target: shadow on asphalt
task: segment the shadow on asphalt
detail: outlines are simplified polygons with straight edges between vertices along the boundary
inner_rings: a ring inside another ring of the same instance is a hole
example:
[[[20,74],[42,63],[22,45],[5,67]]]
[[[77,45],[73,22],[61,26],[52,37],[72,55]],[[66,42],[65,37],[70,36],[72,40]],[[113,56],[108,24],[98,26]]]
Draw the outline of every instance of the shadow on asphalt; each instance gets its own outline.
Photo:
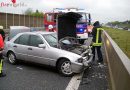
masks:
[[[19,60],[17,64],[13,65],[14,66],[18,67],[19,70],[21,66],[22,67],[25,67],[38,70],[43,70],[49,72],[56,73],[54,74],[59,74],[56,68],[57,67],[55,67],[48,65],[40,64],[38,63],[28,62],[20,60]],[[3,61],[6,63],[7,65],[7,63],[11,65],[7,60],[7,59]],[[62,76],[62,75],[61,74],[61,76]]]

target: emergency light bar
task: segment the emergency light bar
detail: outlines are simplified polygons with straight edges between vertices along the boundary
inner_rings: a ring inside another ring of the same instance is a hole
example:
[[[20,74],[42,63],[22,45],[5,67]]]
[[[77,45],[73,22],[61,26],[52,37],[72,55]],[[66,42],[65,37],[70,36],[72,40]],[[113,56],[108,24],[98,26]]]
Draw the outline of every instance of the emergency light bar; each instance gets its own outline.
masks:
[[[55,8],[54,7],[53,12],[85,12],[85,9],[73,8]]]

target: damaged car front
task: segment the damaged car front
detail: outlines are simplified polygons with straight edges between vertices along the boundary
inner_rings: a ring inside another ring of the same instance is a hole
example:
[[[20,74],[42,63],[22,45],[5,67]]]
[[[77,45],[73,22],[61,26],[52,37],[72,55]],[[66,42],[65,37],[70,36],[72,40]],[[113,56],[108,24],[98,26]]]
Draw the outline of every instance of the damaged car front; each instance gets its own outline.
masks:
[[[71,68],[74,73],[78,73],[82,71],[86,68],[89,67],[90,63],[91,64],[93,57],[92,53],[91,48],[90,46],[83,45],[82,46],[79,42],[77,38],[76,27],[76,25],[78,21],[82,16],[80,14],[72,12],[67,13],[63,14],[62,14],[58,16],[57,21],[57,23],[58,27],[57,25],[58,35],[57,33],[58,37],[58,43],[59,45],[57,46],[63,50],[69,51],[70,52],[74,54],[80,58],[77,58],[77,60],[73,59],[75,60],[71,60]],[[73,57],[75,57],[74,55]]]
[[[92,54],[91,47],[84,45],[79,44],[76,38],[71,37],[67,37],[63,38],[58,41],[57,38],[57,33],[50,33],[52,34],[43,35],[44,39],[46,40],[49,47],[49,51],[51,51],[48,56],[50,59],[50,57],[54,59],[56,59],[54,60],[50,60],[50,65],[52,66],[56,66],[58,70],[62,75],[66,76],[70,76],[74,74],[75,73],[79,73],[83,71],[85,69],[89,67],[92,61],[93,56]],[[57,61],[55,63],[55,60]]]
[[[81,57],[74,62],[72,62],[72,70],[76,71],[76,70],[73,69],[78,69],[75,67],[79,67],[81,69],[77,70],[79,72],[80,72],[84,70],[86,68],[90,66],[93,58],[92,49],[91,51],[91,46],[88,46],[79,44],[78,40],[76,38],[70,37],[64,37],[66,38],[62,38],[59,42],[59,47],[64,50],[66,50],[70,52],[74,53],[80,56]]]

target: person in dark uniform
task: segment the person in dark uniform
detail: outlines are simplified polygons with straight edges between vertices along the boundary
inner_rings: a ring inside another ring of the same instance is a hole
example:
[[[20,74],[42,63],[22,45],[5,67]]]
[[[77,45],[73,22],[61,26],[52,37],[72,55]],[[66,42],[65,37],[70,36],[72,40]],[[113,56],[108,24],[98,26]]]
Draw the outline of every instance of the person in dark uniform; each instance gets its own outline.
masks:
[[[93,48],[92,46],[92,52],[94,56],[93,58],[93,62],[95,59],[95,51],[96,49],[98,58],[97,62],[103,62],[102,52],[101,51],[102,41],[101,34],[103,29],[101,27],[99,21],[97,21],[92,25],[94,26],[92,32],[93,39],[92,40],[92,44]]]

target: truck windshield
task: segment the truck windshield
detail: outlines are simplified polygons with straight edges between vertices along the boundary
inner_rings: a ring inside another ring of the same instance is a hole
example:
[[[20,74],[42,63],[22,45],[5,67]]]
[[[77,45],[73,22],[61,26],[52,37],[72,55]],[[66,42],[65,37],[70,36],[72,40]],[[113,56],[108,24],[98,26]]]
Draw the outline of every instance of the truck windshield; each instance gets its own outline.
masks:
[[[78,13],[82,15],[82,16],[78,21],[78,23],[83,23],[87,22],[87,17],[86,13]]]

